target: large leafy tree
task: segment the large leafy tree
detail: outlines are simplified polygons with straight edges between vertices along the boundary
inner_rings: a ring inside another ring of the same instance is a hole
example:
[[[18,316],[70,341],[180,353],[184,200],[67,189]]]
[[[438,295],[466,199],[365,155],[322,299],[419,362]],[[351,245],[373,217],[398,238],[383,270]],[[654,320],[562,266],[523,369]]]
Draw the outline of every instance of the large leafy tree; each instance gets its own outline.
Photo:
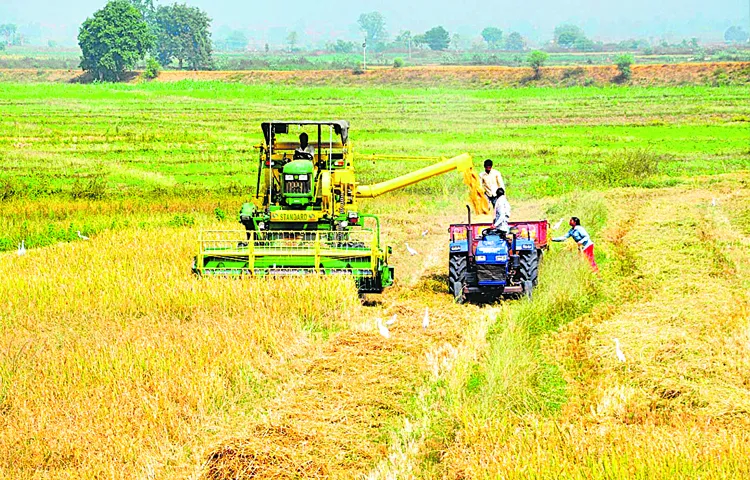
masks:
[[[577,42],[579,43],[585,40],[586,36],[581,28],[570,24],[564,24],[556,27],[554,31],[554,39],[556,44],[565,48],[572,48]]]
[[[212,43],[210,31],[209,32],[211,20],[206,13],[196,7],[190,7],[185,4],[175,4],[166,6],[159,6],[156,10],[155,19],[157,34],[157,55],[161,64],[165,66],[169,65],[173,60],[177,60],[180,70],[187,64],[190,69],[196,70],[212,68]]]
[[[731,26],[725,31],[724,38],[727,42],[743,43],[748,41],[748,33],[744,31],[742,27],[738,26]]]
[[[447,49],[450,43],[450,35],[448,31],[441,26],[436,26],[424,33],[424,39],[426,44],[433,50],[443,50]]]
[[[241,51],[246,49],[249,42],[247,36],[241,31],[235,30],[230,33],[226,38],[225,43],[226,49],[234,51]]]
[[[361,14],[358,19],[358,23],[361,30],[365,33],[365,37],[367,44],[373,48],[380,48],[387,40],[388,35],[385,26],[385,19],[380,12],[375,11],[373,12]]]
[[[507,50],[516,51],[521,51],[525,48],[525,43],[523,38],[520,33],[516,32],[511,32],[507,37],[505,42],[505,46]]]
[[[487,42],[489,48],[494,49],[498,48],[501,44],[503,36],[503,32],[500,28],[494,27],[487,27],[482,30],[481,35],[485,42]]]
[[[117,81],[121,80],[126,70],[133,68],[138,60],[142,59],[154,43],[154,37],[139,11],[130,3],[126,0],[112,0],[107,5],[85,21],[80,28],[78,37],[79,45],[82,51],[81,68],[85,71],[92,73],[98,80]]]
[[[16,34],[17,28],[16,24],[9,23],[0,25],[0,35],[3,35],[5,38],[5,43],[10,46]]]

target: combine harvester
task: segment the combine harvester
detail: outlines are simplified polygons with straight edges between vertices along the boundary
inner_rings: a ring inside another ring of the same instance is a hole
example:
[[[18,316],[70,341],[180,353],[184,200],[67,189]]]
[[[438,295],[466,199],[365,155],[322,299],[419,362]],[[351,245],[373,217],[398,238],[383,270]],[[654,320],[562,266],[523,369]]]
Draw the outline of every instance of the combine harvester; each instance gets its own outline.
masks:
[[[277,121],[261,124],[264,141],[259,146],[259,164],[255,198],[241,207],[240,219],[245,230],[201,232],[198,251],[192,271],[200,275],[246,276],[319,275],[348,275],[354,279],[360,293],[380,293],[394,282],[394,272],[388,261],[392,250],[381,243],[380,222],[376,216],[359,212],[360,198],[372,198],[454,170],[461,171],[468,180],[476,179],[470,154],[463,154],[387,181],[371,185],[357,184],[348,121],[334,121]],[[276,136],[291,135],[290,127],[317,131],[317,138],[305,152],[295,136],[292,141],[280,142]]]

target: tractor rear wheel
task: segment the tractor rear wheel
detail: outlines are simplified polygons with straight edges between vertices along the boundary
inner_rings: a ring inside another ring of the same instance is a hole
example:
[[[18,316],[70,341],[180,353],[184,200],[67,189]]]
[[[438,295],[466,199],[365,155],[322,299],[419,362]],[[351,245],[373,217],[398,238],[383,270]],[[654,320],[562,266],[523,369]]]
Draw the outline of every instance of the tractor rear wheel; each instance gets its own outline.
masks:
[[[449,291],[454,297],[458,303],[462,303],[465,299],[463,291],[463,286],[465,281],[467,268],[467,256],[462,254],[456,254],[449,257],[449,270],[448,283]]]
[[[519,275],[519,279],[524,286],[524,292],[530,297],[530,288],[538,284],[539,257],[536,250],[531,250],[530,252],[526,252],[520,256]]]

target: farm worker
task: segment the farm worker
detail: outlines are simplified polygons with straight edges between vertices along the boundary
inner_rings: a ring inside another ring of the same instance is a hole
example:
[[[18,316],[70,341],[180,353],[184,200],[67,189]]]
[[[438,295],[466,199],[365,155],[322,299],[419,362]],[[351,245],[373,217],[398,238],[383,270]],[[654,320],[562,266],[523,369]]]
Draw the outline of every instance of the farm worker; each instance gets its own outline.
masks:
[[[571,237],[575,240],[579,247],[579,250],[582,251],[588,260],[593,270],[598,274],[598,267],[595,261],[594,254],[594,243],[585,229],[580,223],[580,219],[577,217],[571,217],[569,224],[571,228],[566,234],[560,237],[553,238],[552,240],[556,242],[562,242]]]
[[[496,193],[498,188],[505,190],[504,182],[501,173],[493,168],[493,161],[487,158],[484,162],[484,172],[480,174],[480,180],[486,196],[491,205],[494,207],[497,198],[498,198]]]
[[[501,187],[495,190],[495,194],[496,200],[494,204],[495,210],[495,218],[492,227],[502,232],[501,233],[505,236],[509,230],[508,222],[511,212],[511,207],[505,196],[505,189]]]
[[[315,152],[315,148],[311,145],[308,144],[308,137],[307,133],[303,132],[299,135],[300,145],[295,151],[295,157],[297,157],[297,154],[303,154],[299,156],[303,158],[307,157],[307,155],[314,156]],[[309,158],[312,159],[313,157]]]

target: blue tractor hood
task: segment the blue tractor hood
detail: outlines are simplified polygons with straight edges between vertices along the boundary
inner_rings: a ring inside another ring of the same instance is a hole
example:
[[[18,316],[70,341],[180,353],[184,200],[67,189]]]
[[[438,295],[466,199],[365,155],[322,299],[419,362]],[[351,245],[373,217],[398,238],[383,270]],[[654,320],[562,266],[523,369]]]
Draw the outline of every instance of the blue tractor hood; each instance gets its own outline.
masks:
[[[479,241],[476,250],[475,259],[477,264],[505,264],[508,260],[508,243],[498,235],[487,235]]]

